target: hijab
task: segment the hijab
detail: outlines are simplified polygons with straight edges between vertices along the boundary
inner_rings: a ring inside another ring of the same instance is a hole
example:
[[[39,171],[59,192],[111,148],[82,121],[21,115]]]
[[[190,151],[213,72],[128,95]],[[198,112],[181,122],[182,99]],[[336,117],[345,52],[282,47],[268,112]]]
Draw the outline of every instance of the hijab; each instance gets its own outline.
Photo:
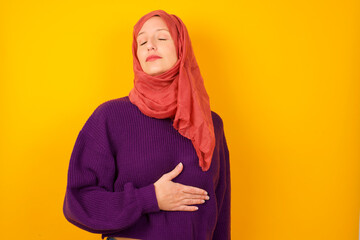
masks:
[[[129,98],[132,103],[137,106],[142,113],[150,117],[161,119],[167,118],[171,118],[173,127],[183,136],[191,140],[199,160],[199,165],[203,171],[207,171],[210,167],[215,145],[215,137],[209,99],[200,70],[194,55],[187,29],[181,19],[175,15],[169,14],[162,10],[156,10],[146,14],[134,25],[132,50],[133,56],[134,85],[129,94]],[[137,57],[137,36],[144,23],[153,16],[159,16],[166,23],[177,50],[178,61],[170,69],[158,75],[152,76],[144,72]]]

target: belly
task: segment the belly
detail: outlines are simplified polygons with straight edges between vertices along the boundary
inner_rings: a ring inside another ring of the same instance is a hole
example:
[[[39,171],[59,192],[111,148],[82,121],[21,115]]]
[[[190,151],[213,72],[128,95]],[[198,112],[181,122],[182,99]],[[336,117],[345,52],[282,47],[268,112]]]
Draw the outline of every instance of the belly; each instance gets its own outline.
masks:
[[[113,237],[113,239],[118,240],[141,240],[139,239],[129,238],[121,237]]]

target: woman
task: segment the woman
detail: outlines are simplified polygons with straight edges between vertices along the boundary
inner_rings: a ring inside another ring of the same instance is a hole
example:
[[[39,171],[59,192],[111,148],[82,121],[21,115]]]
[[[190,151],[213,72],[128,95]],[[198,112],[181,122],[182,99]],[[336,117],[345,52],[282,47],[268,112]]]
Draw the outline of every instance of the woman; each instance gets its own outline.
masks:
[[[93,233],[102,233],[102,239],[138,239],[155,240],[168,239],[205,240],[214,239],[230,239],[230,196],[231,192],[229,154],[225,137],[223,123],[219,115],[210,110],[209,99],[191,45],[187,30],[181,19],[162,10],[156,10],[145,15],[135,24],[133,34],[133,45],[134,87],[127,96],[102,103],[96,108],[79,133],[70,160],[66,193],[63,211],[67,220],[78,227]]]

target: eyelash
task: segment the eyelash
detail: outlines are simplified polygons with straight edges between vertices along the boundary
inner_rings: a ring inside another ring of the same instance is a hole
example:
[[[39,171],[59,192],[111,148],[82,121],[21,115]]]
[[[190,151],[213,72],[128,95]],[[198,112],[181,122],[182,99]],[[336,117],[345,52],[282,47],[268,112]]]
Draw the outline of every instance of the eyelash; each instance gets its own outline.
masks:
[[[146,42],[146,40],[144,43],[140,44],[140,46],[144,45]],[[161,40],[168,40],[166,39],[158,39]]]

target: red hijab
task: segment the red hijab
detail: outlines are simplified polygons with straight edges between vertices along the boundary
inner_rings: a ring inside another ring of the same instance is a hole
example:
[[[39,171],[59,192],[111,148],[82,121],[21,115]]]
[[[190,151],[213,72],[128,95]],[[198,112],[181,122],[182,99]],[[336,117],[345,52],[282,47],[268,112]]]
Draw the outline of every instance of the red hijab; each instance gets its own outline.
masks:
[[[134,85],[129,94],[130,101],[137,106],[142,113],[148,116],[160,119],[169,118],[173,119],[173,127],[183,136],[191,140],[199,159],[199,165],[203,171],[207,171],[210,167],[213,153],[215,146],[215,135],[210,106],[209,97],[206,91],[202,77],[192,49],[191,42],[186,27],[180,18],[172,14],[169,14],[162,10],[155,10],[143,16],[135,25],[133,31],[133,42],[132,49],[133,55]],[[137,36],[144,23],[150,18],[156,15],[160,16],[167,26],[169,30],[177,50],[178,59],[174,66],[165,72],[155,76],[148,75],[143,71],[137,56]]]

